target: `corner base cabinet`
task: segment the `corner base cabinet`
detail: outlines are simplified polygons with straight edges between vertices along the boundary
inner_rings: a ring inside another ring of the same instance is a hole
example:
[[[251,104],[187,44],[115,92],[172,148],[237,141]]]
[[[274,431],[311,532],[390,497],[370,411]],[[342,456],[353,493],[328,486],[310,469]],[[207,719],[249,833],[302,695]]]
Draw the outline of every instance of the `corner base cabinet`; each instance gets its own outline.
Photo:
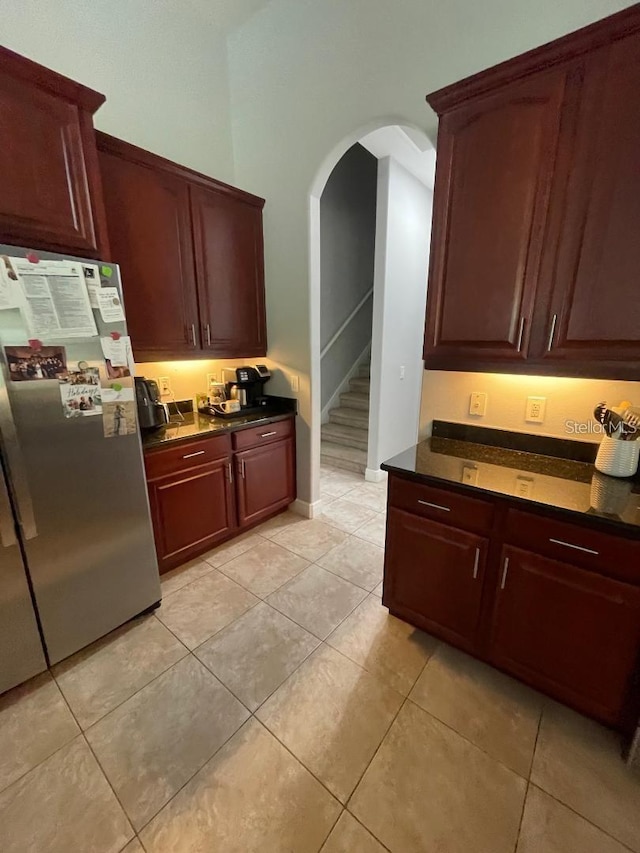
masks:
[[[160,573],[165,572],[211,549],[240,532],[280,512],[295,500],[295,434],[293,417],[257,428],[247,428],[236,433],[206,437],[149,450],[145,454],[148,491]]]
[[[580,711],[622,731],[630,731],[640,714],[640,539],[616,535],[590,525],[577,524],[540,512],[512,508],[507,498],[475,498],[453,488],[435,486],[390,474],[383,600],[391,613],[495,666]]]

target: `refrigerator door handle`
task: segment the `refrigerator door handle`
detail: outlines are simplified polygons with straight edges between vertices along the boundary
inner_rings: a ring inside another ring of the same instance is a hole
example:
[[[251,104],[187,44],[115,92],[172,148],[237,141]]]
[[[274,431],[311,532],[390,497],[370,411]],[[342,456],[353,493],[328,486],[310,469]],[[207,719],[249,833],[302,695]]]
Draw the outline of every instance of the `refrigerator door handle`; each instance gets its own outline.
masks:
[[[32,500],[27,479],[26,469],[18,439],[9,401],[6,385],[3,378],[1,378],[0,399],[0,428],[2,436],[2,441],[8,463],[10,478],[19,524],[24,538],[28,540],[38,536]]]
[[[12,510],[7,485],[4,476],[0,475],[0,544],[5,548],[10,547],[17,544],[17,538]]]

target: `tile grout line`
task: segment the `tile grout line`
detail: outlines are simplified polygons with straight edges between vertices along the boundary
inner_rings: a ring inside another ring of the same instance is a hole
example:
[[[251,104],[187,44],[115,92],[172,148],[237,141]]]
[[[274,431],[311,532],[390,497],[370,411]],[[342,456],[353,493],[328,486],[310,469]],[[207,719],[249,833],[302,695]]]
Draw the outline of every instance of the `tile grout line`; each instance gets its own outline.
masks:
[[[409,695],[406,700],[441,725],[458,736],[471,746],[486,756],[492,761],[508,771],[518,778],[528,783],[528,777],[521,774],[506,764],[500,759],[489,753],[485,749],[474,742],[466,735],[455,728],[451,725],[423,707]]]
[[[393,716],[378,745],[370,759],[353,788],[345,804],[345,808],[352,814],[349,806],[364,777],[374,761],[387,738],[391,729],[396,721],[400,713],[408,700],[406,696],[399,706],[396,712]],[[380,841],[375,833],[367,826],[363,822],[363,825],[367,830],[376,840]],[[353,817],[357,819],[354,814]]]
[[[566,803],[533,781],[530,781],[529,786],[531,788],[537,789],[564,808],[605,836],[609,838],[629,853],[637,853],[634,849],[629,847],[626,843],[622,841],[578,811],[570,805]]]

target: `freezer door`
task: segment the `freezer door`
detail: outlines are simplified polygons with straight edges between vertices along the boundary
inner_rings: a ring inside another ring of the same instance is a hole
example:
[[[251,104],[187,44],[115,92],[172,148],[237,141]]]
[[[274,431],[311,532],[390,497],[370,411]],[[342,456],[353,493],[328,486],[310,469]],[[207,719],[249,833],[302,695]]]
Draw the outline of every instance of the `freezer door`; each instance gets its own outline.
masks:
[[[1,693],[43,671],[47,667],[28,584],[27,577],[16,535],[14,519],[9,499],[5,477],[0,468],[0,689]]]
[[[100,637],[160,600],[160,588],[139,434],[130,417],[119,418],[120,435],[106,437],[102,414],[65,417],[59,379],[38,377],[5,382],[6,394],[0,396],[0,424],[12,496],[16,507],[25,554],[49,659],[52,665]],[[43,344],[63,347],[69,370],[105,366],[99,336],[87,338],[67,338]],[[19,309],[0,310],[0,350],[4,379],[9,377],[5,346],[25,346],[30,336]],[[113,331],[126,334],[125,323],[103,324],[98,313],[94,312],[100,336]],[[108,285],[120,287],[117,269],[114,265]],[[113,432],[113,416],[106,424],[108,434]],[[5,249],[6,254],[25,251]],[[41,257],[60,257],[40,252]]]

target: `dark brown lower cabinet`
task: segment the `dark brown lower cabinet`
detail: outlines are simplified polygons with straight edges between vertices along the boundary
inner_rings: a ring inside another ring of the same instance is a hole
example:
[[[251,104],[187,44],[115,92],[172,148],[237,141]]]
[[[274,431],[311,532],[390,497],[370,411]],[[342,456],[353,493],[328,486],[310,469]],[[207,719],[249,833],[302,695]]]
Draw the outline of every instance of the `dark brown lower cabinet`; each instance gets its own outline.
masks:
[[[428,631],[434,630],[442,636],[465,648],[472,648],[479,621],[487,540],[472,533],[425,519],[395,508],[389,508],[388,514],[386,566],[393,566],[392,572],[385,576],[385,601],[390,600],[394,613],[403,614]]]
[[[295,449],[293,440],[289,438],[241,452],[236,454],[236,483],[238,522],[241,527],[251,525],[271,515],[290,504],[295,498]]]
[[[494,665],[577,710],[628,734],[634,729],[640,712],[640,540],[539,512],[513,507],[507,498],[468,498],[468,493],[390,475],[383,602],[394,615]],[[483,512],[475,504],[484,504]]]
[[[492,623],[490,657],[496,664],[529,682],[535,684],[613,724],[620,723],[620,711],[630,690],[640,641],[640,588],[520,549],[506,546],[503,550]]]
[[[235,527],[235,504],[233,486],[230,480],[231,461],[227,458],[151,481],[148,485],[159,567],[161,573],[212,547],[227,537]]]
[[[295,423],[292,416],[261,426],[199,438],[186,442],[171,442],[145,452],[146,477],[160,573],[165,572],[209,550],[237,533],[266,519],[287,507],[296,498]]]

